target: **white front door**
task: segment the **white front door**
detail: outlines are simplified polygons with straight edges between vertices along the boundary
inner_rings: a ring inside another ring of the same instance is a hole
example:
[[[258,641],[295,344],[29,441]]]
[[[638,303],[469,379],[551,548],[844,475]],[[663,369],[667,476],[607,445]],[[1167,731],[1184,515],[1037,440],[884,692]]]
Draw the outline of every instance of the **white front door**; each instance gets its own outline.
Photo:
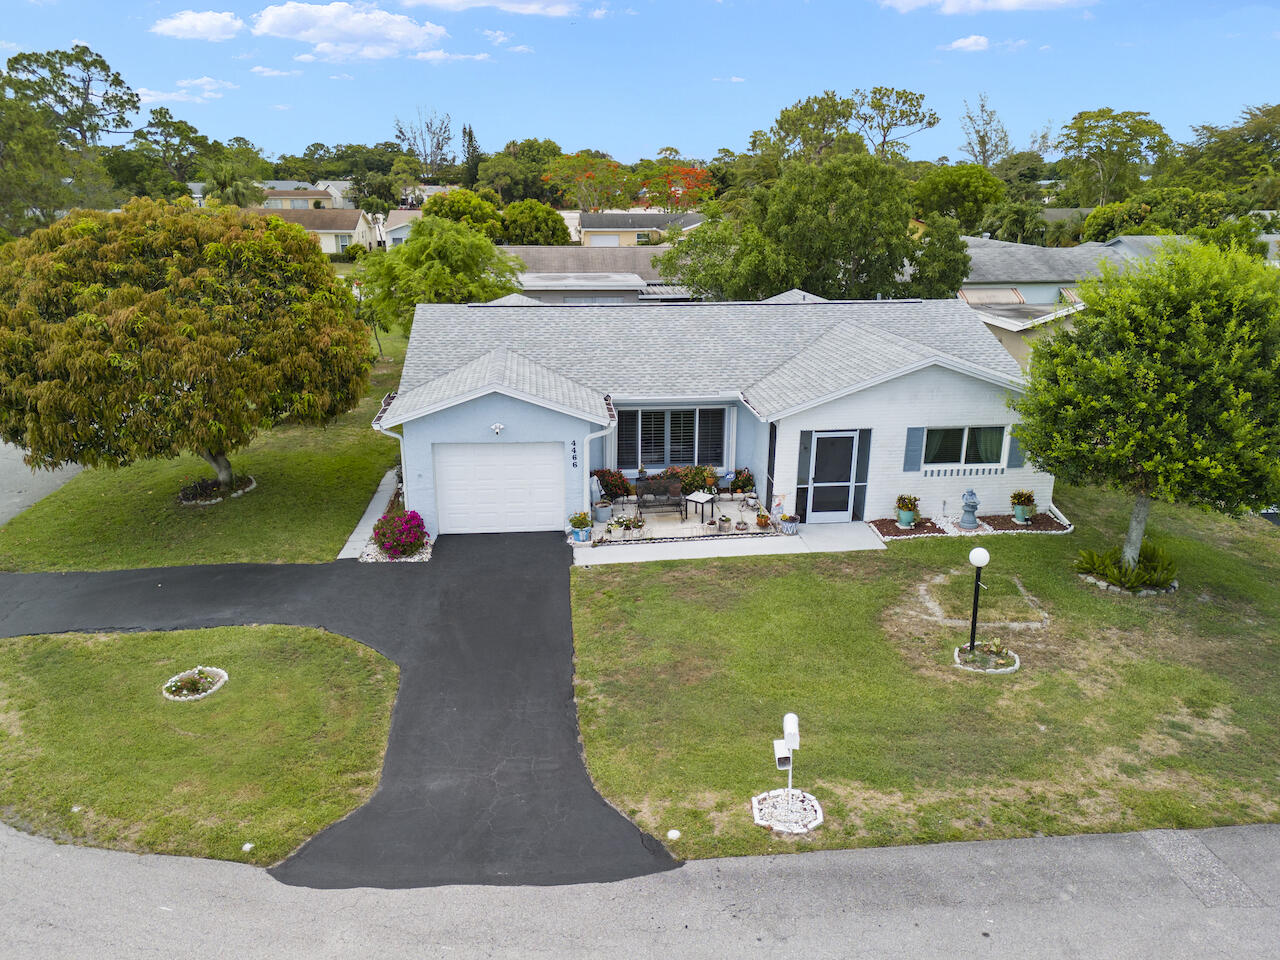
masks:
[[[807,523],[846,522],[851,521],[854,499],[854,466],[857,461],[857,431],[841,431],[837,432],[813,432],[810,472],[809,502],[806,517]]]
[[[563,530],[567,521],[565,499],[565,452],[563,443],[494,443],[477,444],[436,444],[433,448],[439,533],[478,533]]]

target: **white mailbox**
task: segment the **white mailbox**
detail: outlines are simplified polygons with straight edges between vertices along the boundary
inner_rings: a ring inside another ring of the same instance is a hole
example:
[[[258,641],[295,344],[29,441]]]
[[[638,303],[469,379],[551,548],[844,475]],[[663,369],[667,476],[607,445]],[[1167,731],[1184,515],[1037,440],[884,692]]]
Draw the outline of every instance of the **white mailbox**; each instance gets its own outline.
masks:
[[[785,739],[778,739],[773,741],[776,765],[778,770],[790,770],[792,761],[791,751]]]
[[[793,713],[786,713],[783,718],[783,727],[784,739],[789,749],[794,750],[799,749],[800,743],[798,724],[798,716]]]

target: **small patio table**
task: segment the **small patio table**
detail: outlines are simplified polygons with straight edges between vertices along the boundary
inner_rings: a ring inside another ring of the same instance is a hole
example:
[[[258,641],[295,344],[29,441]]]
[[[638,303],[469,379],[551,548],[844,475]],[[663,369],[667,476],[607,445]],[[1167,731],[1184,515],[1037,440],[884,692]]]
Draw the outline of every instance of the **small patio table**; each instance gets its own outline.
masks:
[[[696,491],[685,496],[685,500],[686,504],[696,504],[698,508],[700,521],[705,523],[706,519],[705,512],[707,504],[712,504],[713,520],[714,518],[714,510],[715,496],[707,491]]]

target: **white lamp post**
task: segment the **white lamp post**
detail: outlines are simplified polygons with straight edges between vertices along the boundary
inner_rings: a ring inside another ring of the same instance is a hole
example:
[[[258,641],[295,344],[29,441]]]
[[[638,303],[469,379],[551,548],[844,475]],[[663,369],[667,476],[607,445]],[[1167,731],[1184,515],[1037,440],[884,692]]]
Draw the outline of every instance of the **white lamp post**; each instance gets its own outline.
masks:
[[[973,600],[969,649],[971,656],[975,649],[979,591],[982,586],[981,581],[982,570],[990,562],[990,553],[982,547],[976,547],[971,550],[968,558],[970,563],[975,567],[975,582]]]

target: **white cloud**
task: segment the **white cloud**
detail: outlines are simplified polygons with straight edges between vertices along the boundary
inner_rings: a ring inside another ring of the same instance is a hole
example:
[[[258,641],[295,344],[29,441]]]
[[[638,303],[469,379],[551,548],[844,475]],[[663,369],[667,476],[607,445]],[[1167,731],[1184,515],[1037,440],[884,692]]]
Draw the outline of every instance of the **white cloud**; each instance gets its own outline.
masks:
[[[331,2],[324,5],[291,1],[269,6],[254,15],[253,35],[285,38],[312,45],[311,51],[293,58],[301,62],[387,59],[437,46],[448,33],[443,27],[427,22],[420,23],[405,15],[388,12],[368,3]]]
[[[949,44],[941,45],[938,49],[965,52],[978,52],[987,50],[990,45],[989,40],[986,36],[974,34],[969,36],[957,39]]]
[[[150,31],[168,37],[182,39],[199,39],[215,42],[230,40],[245,26],[244,22],[232,12],[225,12],[185,10],[159,20],[151,26]]]
[[[207,96],[222,96],[215,91],[227,89],[239,89],[236,84],[228,81],[216,79],[206,75],[196,78],[179,81],[177,85],[182,88],[197,88],[203,91]]]
[[[590,18],[595,19],[602,19],[607,15],[608,11],[607,6],[602,6],[599,7],[590,11],[589,14]]]
[[[430,50],[414,54],[412,59],[431,62],[460,61],[464,60],[483,61],[491,59],[489,53],[469,54],[461,54],[451,53],[441,50]]]
[[[482,31],[483,35],[491,41],[495,46],[502,45],[508,42],[512,39],[512,35],[500,30],[489,30],[487,29]]]
[[[223,95],[221,90],[238,89],[237,85],[228,81],[220,80],[207,76],[177,81],[177,89],[172,91],[161,91],[143,87],[136,91],[142,104],[161,102],[206,103],[212,100],[220,99]]]
[[[1047,44],[1041,46],[1037,49],[1041,52],[1045,52],[1051,50],[1051,45]]]
[[[562,2],[558,0],[551,2],[540,2],[540,0],[401,0],[402,4],[407,7],[424,6],[455,12],[484,7],[492,7],[507,13],[560,17],[569,15],[577,11],[579,5],[574,2]]]
[[[511,53],[533,53],[535,49],[528,45],[522,44],[508,48]]]
[[[1028,10],[1045,10],[1087,5],[1097,0],[880,0],[881,5],[892,8],[904,13],[923,8],[936,7],[938,12],[944,14],[967,14],[991,12],[1008,12]]]
[[[712,77],[713,82],[742,83],[746,82],[745,78],[737,76],[724,77],[726,78],[718,77]]]
[[[18,44],[7,41],[0,40],[0,49],[9,50],[18,50],[19,48]]]
[[[340,81],[350,81],[355,79],[353,75],[346,73],[340,73],[338,74],[330,75],[328,79]]]
[[[997,46],[1006,51],[1011,51],[1019,49],[1027,45],[1027,39],[1008,39],[999,42]]]
[[[290,104],[275,104],[270,108],[279,111],[286,111],[292,108]]]
[[[281,70],[258,65],[252,67],[250,72],[262,77],[279,77],[300,75],[302,70]]]

